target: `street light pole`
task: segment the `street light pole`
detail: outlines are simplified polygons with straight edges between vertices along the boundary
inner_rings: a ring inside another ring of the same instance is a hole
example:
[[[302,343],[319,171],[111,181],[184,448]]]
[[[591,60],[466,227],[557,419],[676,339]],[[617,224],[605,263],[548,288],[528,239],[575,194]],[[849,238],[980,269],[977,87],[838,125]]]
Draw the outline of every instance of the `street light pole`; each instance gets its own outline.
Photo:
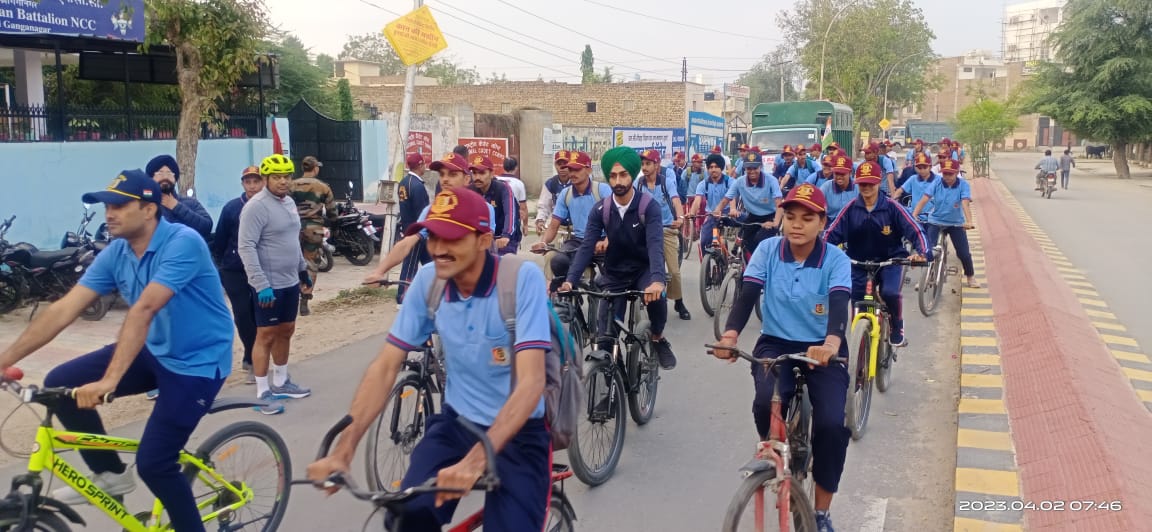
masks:
[[[885,84],[883,102],[883,118],[887,120],[888,106],[888,92],[889,84],[892,74],[894,74],[897,66],[909,59],[927,54],[929,52],[920,52],[918,53],[912,54],[905,57],[896,62],[891,68],[886,77]]]
[[[824,85],[825,55],[828,36],[831,28],[836,19],[850,7],[860,0],[853,0],[846,4],[834,14],[829,23],[822,40],[819,80],[818,99],[824,99],[823,93]]]

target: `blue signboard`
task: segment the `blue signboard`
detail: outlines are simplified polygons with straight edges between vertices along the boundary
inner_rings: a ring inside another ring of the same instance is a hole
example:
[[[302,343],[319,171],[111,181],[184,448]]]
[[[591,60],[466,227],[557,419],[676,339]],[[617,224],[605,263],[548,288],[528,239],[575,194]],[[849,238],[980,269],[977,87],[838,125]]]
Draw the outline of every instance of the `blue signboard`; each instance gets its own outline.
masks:
[[[77,37],[85,37],[136,42],[143,42],[145,34],[144,0],[0,0],[0,33],[15,34],[44,34]]]
[[[622,128],[618,127],[613,129],[614,146],[630,146],[638,151],[653,149],[661,152],[663,159],[670,160],[674,152],[684,151],[686,146],[686,128]]]
[[[687,142],[690,158],[691,154],[700,153],[706,154],[710,152],[713,146],[720,146],[723,150],[723,142],[725,123],[723,118],[707,113],[695,111],[689,111],[689,123],[687,131]]]

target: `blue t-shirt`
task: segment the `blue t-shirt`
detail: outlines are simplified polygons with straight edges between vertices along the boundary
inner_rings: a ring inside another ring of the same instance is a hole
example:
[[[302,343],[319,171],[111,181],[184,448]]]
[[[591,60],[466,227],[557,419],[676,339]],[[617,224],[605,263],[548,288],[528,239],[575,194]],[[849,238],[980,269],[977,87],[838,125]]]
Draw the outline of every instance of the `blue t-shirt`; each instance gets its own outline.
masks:
[[[742,176],[735,181],[724,196],[730,200],[740,199],[746,211],[753,215],[761,216],[773,214],[776,209],[776,200],[782,198],[782,193],[777,179],[771,175],[767,175],[762,172],[756,185],[749,185],[747,176]]]
[[[817,175],[821,172],[822,166],[819,162],[807,157],[802,161],[799,157],[787,171],[787,175],[789,175],[791,185],[795,185],[799,183],[809,182],[809,178],[813,175]],[[803,166],[799,165],[803,162]]]
[[[576,193],[571,184],[560,191],[555,201],[555,206],[552,217],[564,223],[571,221],[573,235],[577,238],[584,238],[588,217],[597,202],[592,187],[598,187],[598,198],[612,197],[612,188],[606,183],[592,181],[584,194]],[[571,192],[571,199],[569,203],[565,201]]]
[[[928,180],[922,180],[918,174],[908,179],[902,186],[903,191],[910,196],[910,202],[909,212],[913,212],[921,199],[937,182],[941,180],[941,176],[931,173]],[[930,213],[932,209],[932,205],[927,205],[921,214]]]
[[[661,208],[662,220],[662,224],[666,227],[672,224],[674,216],[674,211],[670,201],[674,198],[678,198],[677,188],[675,176],[669,171],[664,173],[664,177],[663,190],[659,181],[655,187],[649,187],[648,177],[642,176],[636,181],[636,188],[642,192],[651,195],[653,199]],[[665,193],[666,190],[668,195],[666,200]]]
[[[427,314],[427,295],[436,274],[434,264],[426,264],[419,269],[406,293],[405,301],[391,328],[387,342],[407,351],[416,351],[438,330],[445,357],[446,380],[444,402],[462,416],[476,424],[491,426],[510,395],[513,358],[510,349],[517,353],[530,349],[543,349],[548,352],[552,346],[547,299],[547,286],[540,268],[529,261],[522,264],[517,278],[516,345],[512,346],[500,312],[496,283],[500,260],[488,253],[483,271],[472,296],[462,297],[451,280],[447,282],[444,297],[432,321]],[[532,419],[544,416],[544,401],[541,397],[531,415]]]
[[[116,290],[131,305],[135,304],[148,284],[157,283],[173,291],[172,297],[156,314],[150,323],[146,343],[147,350],[166,368],[176,374],[214,379],[227,377],[231,371],[233,335],[232,316],[227,306],[219,275],[203,238],[189,227],[160,220],[145,253],[139,259],[125,239],[115,239],[99,254],[78,283],[104,296]]]
[[[963,225],[965,221],[963,206],[963,200],[971,200],[970,184],[964,179],[957,177],[955,183],[951,186],[945,184],[943,178],[935,179],[930,187],[923,193],[930,198],[926,208],[930,210],[928,216],[928,223],[942,225]]]
[[[833,180],[834,174],[825,175],[822,170],[815,172],[808,176],[806,182],[818,188],[822,188],[825,183]]]
[[[826,198],[827,208],[827,217],[829,225],[833,219],[834,220],[848,203],[858,196],[858,191],[854,182],[850,182],[846,190],[841,191],[834,181],[828,181],[821,185],[821,190]]]
[[[744,273],[744,281],[763,285],[763,290],[760,303],[763,317],[761,332],[766,335],[798,342],[822,342],[827,337],[829,294],[836,290],[850,291],[852,284],[850,259],[838,248],[820,240],[811,254],[802,263],[795,260],[790,247],[782,237],[773,237],[762,242],[755,250]]]
[[[700,196],[705,198],[706,206],[706,212],[714,212],[726,195],[734,180],[727,176],[722,176],[720,182],[714,182],[709,178],[699,184],[695,191],[695,196]]]

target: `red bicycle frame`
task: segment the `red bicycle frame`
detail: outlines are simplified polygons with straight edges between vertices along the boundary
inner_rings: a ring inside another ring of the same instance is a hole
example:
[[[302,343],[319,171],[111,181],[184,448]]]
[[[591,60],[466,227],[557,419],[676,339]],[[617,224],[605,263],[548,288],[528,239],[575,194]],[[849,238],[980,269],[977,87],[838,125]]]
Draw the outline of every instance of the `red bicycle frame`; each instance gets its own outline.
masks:
[[[449,529],[448,532],[472,532],[482,527],[483,523],[483,507],[481,509],[472,514],[459,524]],[[553,484],[564,480],[574,475],[570,469],[560,473],[553,473],[551,479]]]

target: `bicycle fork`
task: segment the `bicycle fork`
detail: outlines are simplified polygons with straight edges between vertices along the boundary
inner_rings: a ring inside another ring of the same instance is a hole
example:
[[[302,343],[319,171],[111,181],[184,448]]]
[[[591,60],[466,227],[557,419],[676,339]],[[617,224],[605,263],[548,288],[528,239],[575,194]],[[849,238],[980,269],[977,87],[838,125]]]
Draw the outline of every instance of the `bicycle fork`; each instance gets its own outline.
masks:
[[[868,320],[871,324],[869,335],[868,368],[868,376],[869,380],[874,379],[876,374],[879,348],[882,335],[880,319],[882,317],[874,310],[857,311],[852,320],[851,328],[854,329],[858,321],[863,320]],[[864,299],[865,303],[874,301],[874,297],[872,294],[873,283],[870,279],[867,283]]]

